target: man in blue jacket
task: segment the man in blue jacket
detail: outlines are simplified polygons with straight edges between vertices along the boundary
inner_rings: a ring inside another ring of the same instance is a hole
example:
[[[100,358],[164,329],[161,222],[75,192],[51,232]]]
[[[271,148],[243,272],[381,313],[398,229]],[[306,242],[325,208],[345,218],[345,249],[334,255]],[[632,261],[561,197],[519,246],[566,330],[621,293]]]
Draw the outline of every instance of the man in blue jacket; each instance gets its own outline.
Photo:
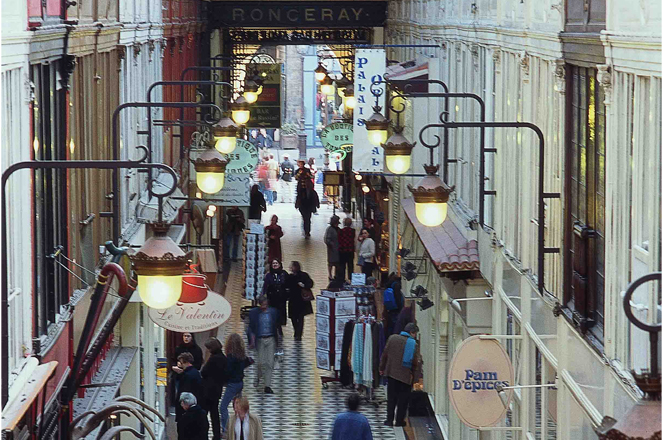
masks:
[[[365,416],[357,411],[359,406],[360,398],[357,393],[352,393],[347,400],[348,411],[337,415],[333,427],[331,440],[373,440],[370,424]]]
[[[264,392],[269,395],[274,393],[271,387],[274,364],[274,357],[278,342],[278,337],[279,313],[277,309],[270,307],[267,297],[264,295],[259,298],[259,307],[250,311],[249,316],[250,341],[252,347],[255,347],[257,356],[257,374],[254,386],[259,386],[261,378],[264,374],[265,384]]]

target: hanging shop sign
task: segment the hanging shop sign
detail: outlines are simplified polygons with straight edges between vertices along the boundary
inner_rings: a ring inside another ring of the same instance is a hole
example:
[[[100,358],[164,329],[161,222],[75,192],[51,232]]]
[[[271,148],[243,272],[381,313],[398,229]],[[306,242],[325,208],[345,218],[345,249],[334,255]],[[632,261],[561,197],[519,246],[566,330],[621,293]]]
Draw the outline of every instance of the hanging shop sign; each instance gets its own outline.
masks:
[[[226,174],[225,181],[223,189],[217,193],[209,196],[213,199],[215,205],[220,206],[237,206],[241,207],[250,205],[250,189],[252,185],[252,180],[250,174]]]
[[[248,126],[252,128],[280,128],[281,124],[281,83],[282,63],[255,63],[250,65],[249,70],[256,69],[262,80],[263,89],[256,102],[250,106],[250,110],[251,114]]]
[[[353,113],[353,139],[354,147],[352,170],[359,172],[383,172],[383,147],[371,145],[368,139],[368,133],[362,120],[370,118],[373,113],[373,108],[376,104],[376,100],[370,89],[373,82],[382,81],[386,68],[386,58],[384,49],[355,49],[355,95],[357,103]],[[384,84],[380,85],[383,92],[378,101],[384,112],[385,102]]]
[[[352,151],[353,137],[353,124],[336,122],[328,125],[320,132],[320,141],[327,152],[345,151],[346,154]]]
[[[364,43],[365,44],[370,43],[373,31],[369,28],[341,29],[255,29],[232,28],[228,30],[229,42],[236,44],[256,44],[277,43],[281,45],[329,44],[334,43],[347,45]],[[220,27],[220,24],[217,26],[215,21],[212,21],[212,27]]]
[[[496,385],[504,387],[512,386],[514,382],[514,370],[509,357],[502,345],[495,339],[482,339],[478,336],[473,336],[465,340],[456,351],[450,365],[448,377],[448,387],[449,397],[459,418],[467,425],[473,428],[493,426],[503,420],[513,393],[512,389],[502,391],[507,395],[507,405],[503,403],[496,389]]]
[[[149,309],[150,319],[159,326],[168,330],[179,332],[199,332],[214,329],[228,320],[231,314],[231,304],[221,295],[210,290],[208,286],[204,284],[205,277],[197,274],[183,276],[183,291],[180,300],[172,307],[165,309]]]
[[[226,176],[229,174],[247,174],[253,172],[257,167],[259,160],[259,152],[257,147],[253,144],[243,139],[236,139],[236,149],[231,153],[222,155],[229,161],[226,167]]]
[[[379,27],[384,26],[386,20],[387,2],[383,1],[341,1],[319,2],[302,2],[298,1],[286,2],[271,1],[267,2],[213,2],[213,16],[225,27],[267,27],[271,28],[286,27],[312,28],[319,27],[326,28]]]

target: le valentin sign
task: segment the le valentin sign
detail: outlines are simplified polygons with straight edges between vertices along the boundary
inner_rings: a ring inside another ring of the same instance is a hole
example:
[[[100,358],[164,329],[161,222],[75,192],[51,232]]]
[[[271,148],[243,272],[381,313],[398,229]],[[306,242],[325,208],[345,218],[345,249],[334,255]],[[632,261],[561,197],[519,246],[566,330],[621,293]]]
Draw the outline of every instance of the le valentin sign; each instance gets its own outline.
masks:
[[[496,386],[507,387],[512,385],[514,381],[514,371],[509,356],[498,341],[491,339],[482,339],[478,336],[473,336],[465,340],[457,350],[452,360],[448,377],[448,387],[449,397],[460,419],[467,425],[473,428],[478,428],[492,426],[500,422],[505,417],[506,409],[496,390]],[[510,402],[513,390],[504,390]]]
[[[197,274],[184,275],[182,296],[176,304],[166,309],[149,309],[150,319],[156,324],[165,329],[177,332],[199,332],[214,329],[228,320],[231,314],[231,305],[223,296],[210,290],[204,282],[206,276]]]
[[[368,27],[382,27],[386,20],[387,1],[365,1],[291,2],[268,1],[262,2],[214,2],[214,13],[223,24],[228,27],[314,27],[333,28]]]

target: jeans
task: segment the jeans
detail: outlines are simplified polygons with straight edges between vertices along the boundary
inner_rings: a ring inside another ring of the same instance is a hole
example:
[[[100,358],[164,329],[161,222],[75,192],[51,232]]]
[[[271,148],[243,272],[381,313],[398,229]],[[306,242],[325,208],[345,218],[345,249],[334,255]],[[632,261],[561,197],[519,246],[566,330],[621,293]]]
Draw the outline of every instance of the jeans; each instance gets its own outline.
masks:
[[[265,189],[264,193],[265,193],[267,205],[273,205],[274,201],[273,194],[274,196],[274,191],[273,191],[269,189]]]
[[[240,238],[240,235],[236,235],[233,233],[229,233],[225,235],[224,250],[224,259],[228,260],[231,258],[230,253],[231,241],[232,243],[232,258],[237,260],[238,256],[238,250]]]
[[[226,384],[226,389],[221,400],[220,408],[221,418],[222,431],[226,433],[226,429],[228,422],[229,418],[229,414],[228,407],[231,403],[235,396],[240,395],[243,388],[243,381],[239,382],[235,382]]]
[[[405,418],[412,386],[408,384],[395,379],[391,377],[388,377],[387,396],[387,422],[392,423],[394,419],[394,414],[397,406],[396,418],[395,423],[402,426],[405,422]]]
[[[304,316],[291,316],[291,320],[294,330],[294,338],[297,339],[301,339],[303,334],[304,322]]]
[[[340,269],[340,278],[338,279],[345,280],[346,278],[346,267],[347,269],[347,278],[351,278],[351,274],[353,273],[354,252],[339,252],[339,256],[340,262],[337,268]]]

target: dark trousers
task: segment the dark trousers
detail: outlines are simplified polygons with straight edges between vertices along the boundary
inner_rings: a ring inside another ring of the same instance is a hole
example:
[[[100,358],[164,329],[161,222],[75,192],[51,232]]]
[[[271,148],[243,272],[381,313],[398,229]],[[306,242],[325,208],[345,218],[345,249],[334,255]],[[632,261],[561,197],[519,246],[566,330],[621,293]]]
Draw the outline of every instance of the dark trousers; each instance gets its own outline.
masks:
[[[366,274],[367,278],[368,277],[372,276],[375,266],[375,263],[371,263],[365,262],[362,266],[362,273]]]
[[[337,267],[340,271],[340,275],[336,277],[342,280],[346,280],[346,267],[347,269],[348,278],[350,278],[353,271],[354,256],[354,252],[339,252],[339,256],[340,262]]]
[[[221,440],[221,429],[219,408],[220,396],[218,397],[205,399],[204,404],[202,405],[205,410],[207,410],[210,415],[211,422],[213,433],[213,440]]]
[[[301,213],[303,221],[303,226],[305,234],[305,235],[309,236],[310,235],[311,225],[311,219],[312,211],[302,210]]]
[[[304,316],[291,316],[291,320],[294,330],[294,338],[297,339],[301,339],[303,334],[304,322]]]
[[[394,415],[396,407],[398,408],[396,414],[395,425],[403,425],[405,422],[405,418],[412,386],[388,376],[387,397],[387,422],[392,423],[394,419]]]

